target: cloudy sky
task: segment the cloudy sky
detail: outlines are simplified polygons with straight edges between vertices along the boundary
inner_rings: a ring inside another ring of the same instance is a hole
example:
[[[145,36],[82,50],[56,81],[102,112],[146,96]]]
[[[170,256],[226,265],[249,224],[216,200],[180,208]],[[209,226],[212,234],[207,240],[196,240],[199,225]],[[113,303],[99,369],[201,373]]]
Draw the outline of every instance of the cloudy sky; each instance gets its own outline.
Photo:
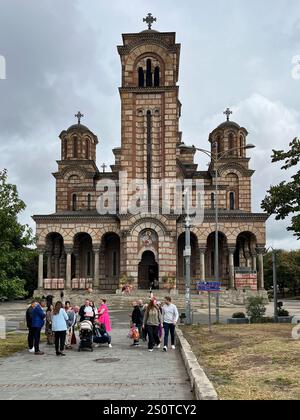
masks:
[[[33,226],[30,216],[34,214],[46,214],[54,211],[55,186],[51,172],[56,171],[56,161],[60,155],[60,143],[58,137],[61,131],[75,122],[74,115],[79,109],[85,114],[84,123],[100,137],[97,164],[113,163],[112,148],[120,145],[120,103],[118,91],[121,72],[116,46],[121,44],[121,33],[138,32],[146,28],[141,19],[150,11],[159,19],[155,27],[158,31],[177,31],[177,41],[182,44],[180,76],[180,98],[183,104],[181,127],[185,142],[206,148],[208,135],[224,118],[222,111],[229,105],[234,111],[234,120],[248,129],[250,142],[258,146],[250,154],[252,168],[257,171],[253,179],[253,211],[260,211],[260,203],[270,185],[287,178],[289,174],[280,172],[280,165],[271,164],[272,148],[285,149],[293,138],[300,135],[300,111],[299,104],[300,80],[293,76],[293,57],[300,56],[300,0],[214,0],[210,1],[198,0],[114,0],[110,2],[100,0],[0,0],[0,55],[6,60],[6,80],[0,80],[0,168],[8,168],[10,181],[18,185],[19,193],[28,206],[21,220]],[[298,248],[299,244],[285,229],[288,224],[269,220],[268,225],[268,244],[287,249]],[[207,161],[200,154],[197,158],[201,169],[206,169]]]

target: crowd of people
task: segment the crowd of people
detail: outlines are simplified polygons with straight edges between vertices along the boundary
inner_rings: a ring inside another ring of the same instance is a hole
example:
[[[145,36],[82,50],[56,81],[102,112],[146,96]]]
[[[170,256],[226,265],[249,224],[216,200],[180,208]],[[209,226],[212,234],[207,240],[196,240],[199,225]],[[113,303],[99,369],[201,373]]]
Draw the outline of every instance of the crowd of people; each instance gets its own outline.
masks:
[[[39,356],[45,354],[40,349],[40,342],[41,332],[44,326],[48,346],[55,345],[56,356],[66,356],[65,351],[73,348],[77,343],[78,338],[75,333],[77,325],[79,330],[84,323],[88,322],[92,332],[92,344],[96,347],[106,342],[112,348],[110,332],[111,328],[110,317],[106,299],[102,299],[101,303],[98,309],[93,301],[87,299],[81,307],[72,306],[70,301],[63,302],[59,301],[53,305],[51,298],[47,301],[43,300],[41,301],[33,300],[26,312],[26,319],[28,330],[28,346],[29,352]],[[140,346],[140,341],[147,342],[149,352],[153,352],[154,348],[162,348],[163,352],[168,352],[169,335],[171,339],[171,349],[175,350],[175,330],[179,317],[178,308],[173,304],[170,296],[166,296],[164,302],[160,302],[151,294],[149,299],[145,304],[142,300],[132,303],[133,309],[130,315],[130,329],[129,336],[133,341],[132,346],[136,347]],[[79,332],[79,340],[82,338]],[[78,350],[82,349],[80,344]]]
[[[87,299],[84,304],[80,308],[76,306],[72,307],[70,301],[63,302],[57,301],[54,306],[51,298],[48,301],[44,300],[33,300],[26,312],[26,320],[28,331],[28,346],[29,352],[39,356],[45,355],[40,349],[40,342],[41,332],[44,326],[48,346],[55,345],[56,356],[65,356],[64,350],[72,349],[77,342],[75,331],[76,326],[80,326],[83,321],[88,321],[95,331],[97,326],[97,334],[93,334],[93,341],[95,345],[106,342],[112,348],[110,333],[111,329],[109,313],[106,303],[106,299],[102,299],[101,303],[98,310],[93,302]]]
[[[141,338],[144,342],[148,340],[148,348],[149,352],[153,352],[154,348],[161,348],[162,338],[164,332],[163,347],[163,351],[168,351],[169,334],[171,337],[171,348],[175,351],[175,330],[179,317],[178,309],[172,302],[171,296],[166,296],[164,302],[160,302],[152,295],[148,303],[144,305],[142,301],[133,302],[133,310],[131,316],[132,323],[131,328],[130,335],[133,340],[133,346],[139,346]]]

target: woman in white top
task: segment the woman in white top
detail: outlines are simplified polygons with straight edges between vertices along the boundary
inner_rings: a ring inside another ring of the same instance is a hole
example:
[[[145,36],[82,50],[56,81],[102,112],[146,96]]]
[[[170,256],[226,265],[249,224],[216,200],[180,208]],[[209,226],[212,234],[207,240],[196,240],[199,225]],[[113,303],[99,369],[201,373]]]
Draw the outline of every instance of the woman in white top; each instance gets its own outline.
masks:
[[[68,316],[65,310],[64,310],[62,302],[58,301],[55,305],[54,312],[53,310],[52,325],[52,331],[54,332],[55,336],[55,343],[56,355],[59,356],[66,356],[63,352],[65,345],[67,326]]]

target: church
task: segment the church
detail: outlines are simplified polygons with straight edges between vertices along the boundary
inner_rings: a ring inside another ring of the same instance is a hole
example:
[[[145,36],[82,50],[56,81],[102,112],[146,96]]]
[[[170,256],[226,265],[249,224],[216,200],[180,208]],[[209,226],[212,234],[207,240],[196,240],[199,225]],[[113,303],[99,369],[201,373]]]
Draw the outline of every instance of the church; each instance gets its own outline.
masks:
[[[95,133],[82,123],[82,113],[76,115],[78,121],[60,133],[61,154],[57,170],[53,175],[56,181],[56,209],[54,214],[33,216],[36,226],[37,243],[39,255],[38,288],[42,290],[81,290],[92,289],[107,293],[115,293],[126,283],[135,289],[172,288],[182,294],[184,287],[185,216],[174,211],[176,199],[172,198],[170,212],[152,211],[151,207],[135,213],[121,211],[121,198],[120,174],[126,174],[127,182],[143,179],[149,191],[163,179],[187,180],[201,182],[203,186],[203,219],[201,224],[191,224],[191,290],[196,292],[196,282],[213,280],[215,275],[215,215],[217,206],[218,219],[219,278],[224,289],[231,290],[245,289],[264,290],[263,259],[266,241],[265,224],[268,216],[261,213],[253,213],[251,207],[251,179],[254,172],[250,167],[250,160],[247,156],[247,130],[231,120],[231,111],[226,109],[224,121],[209,134],[206,153],[211,157],[210,166],[202,171],[195,162],[196,148],[184,144],[179,125],[181,106],[178,84],[181,46],[176,40],[176,32],[159,32],[151,28],[155,20],[150,13],[145,20],[149,28],[139,33],[122,34],[123,44],[117,47],[121,62],[122,84],[119,89],[121,104],[121,145],[113,150],[115,161],[107,172],[105,166],[99,169],[96,164],[96,152],[101,153],[101,143]],[[104,196],[111,182],[116,185],[115,212],[98,212],[99,197]],[[156,204],[160,211],[165,196],[160,192]],[[195,194],[192,188],[192,201]]]

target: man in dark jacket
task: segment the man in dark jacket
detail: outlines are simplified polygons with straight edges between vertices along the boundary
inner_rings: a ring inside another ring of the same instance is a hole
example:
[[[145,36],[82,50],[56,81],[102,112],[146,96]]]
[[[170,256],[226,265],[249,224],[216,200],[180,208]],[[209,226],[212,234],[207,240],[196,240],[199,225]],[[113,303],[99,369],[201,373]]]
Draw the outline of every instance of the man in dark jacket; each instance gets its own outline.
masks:
[[[32,313],[37,303],[35,300],[33,300],[28,308],[26,312],[26,322],[28,330],[28,348],[30,353],[32,353],[35,351],[34,346],[34,331],[32,325]]]
[[[34,341],[35,355],[43,355],[44,353],[40,351],[39,347],[41,330],[43,328],[46,315],[43,309],[46,305],[46,301],[42,301],[36,305],[32,312],[32,325],[34,337]]]

